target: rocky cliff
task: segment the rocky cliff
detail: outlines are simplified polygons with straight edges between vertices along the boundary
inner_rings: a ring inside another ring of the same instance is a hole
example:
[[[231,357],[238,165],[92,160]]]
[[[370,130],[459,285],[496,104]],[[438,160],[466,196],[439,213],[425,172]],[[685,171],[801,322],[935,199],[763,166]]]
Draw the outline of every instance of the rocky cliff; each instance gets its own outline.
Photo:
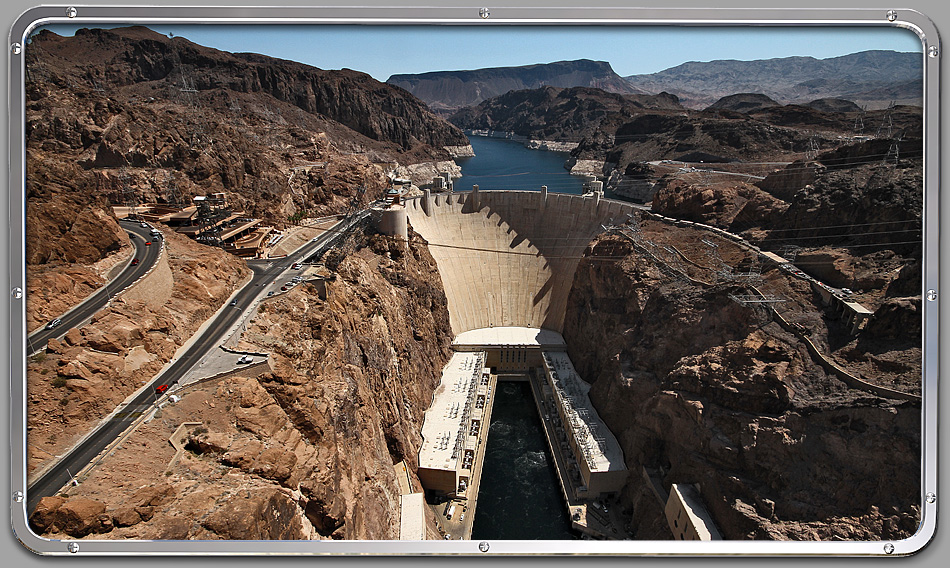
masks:
[[[246,54],[231,54],[199,46],[180,37],[171,39],[141,27],[78,30],[74,37],[62,37],[44,29],[32,37],[26,52],[26,228],[28,289],[37,289],[35,278],[63,280],[58,298],[30,295],[36,321],[48,321],[101,285],[106,276],[91,266],[99,262],[116,263],[129,249],[123,232],[114,221],[111,204],[189,202],[196,196],[225,191],[232,207],[281,228],[295,215],[316,216],[336,213],[380,197],[388,184],[387,174],[396,167],[451,159],[445,145],[455,150],[469,143],[460,130],[430,113],[422,102],[402,90],[353,71],[325,71],[293,62]],[[73,287],[64,281],[78,279]]]
[[[577,270],[566,316],[565,335],[575,367],[593,385],[590,397],[623,447],[626,463],[633,473],[620,501],[638,538],[670,538],[661,507],[640,474],[647,472],[667,491],[671,483],[698,484],[704,503],[726,539],[867,540],[906,538],[915,532],[919,517],[920,405],[889,400],[851,389],[817,365],[796,335],[777,323],[765,307],[734,302],[728,295],[747,293],[690,263],[691,276],[713,285],[707,286],[670,278],[652,258],[622,236],[603,236],[593,243]],[[825,319],[809,288],[772,270],[763,276],[767,289],[788,299],[777,307],[786,319],[800,323],[824,349],[836,350],[841,341],[832,320]],[[700,239],[709,237],[680,230],[674,244],[661,226],[643,222],[641,246],[675,246],[698,264],[711,265]],[[920,367],[902,371],[882,365],[875,374],[895,386],[905,379],[920,383]],[[722,242],[719,249],[722,259],[733,266],[743,262],[743,253]],[[904,354],[919,362],[919,352],[906,344]]]
[[[625,95],[594,88],[583,87],[563,88],[552,86],[545,86],[540,88],[514,91],[486,100],[478,105],[460,110],[450,117],[451,122],[463,129],[470,130],[486,129],[510,132],[531,139],[577,142],[588,136],[609,135],[631,116],[649,111],[683,111],[675,97],[664,93],[659,95]]]
[[[96,538],[182,539],[398,539],[400,490],[393,465],[405,459],[414,472],[422,420],[447,358],[452,337],[437,269],[423,241],[415,236],[408,247],[378,235],[359,233],[325,260],[332,271],[326,300],[313,285],[304,285],[265,301],[242,337],[241,347],[270,353],[270,371],[246,372],[184,389],[179,402],[166,405],[152,420],[144,424],[80,486],[68,489],[67,498],[45,498],[30,521],[44,534]],[[438,538],[432,516],[429,529]]]

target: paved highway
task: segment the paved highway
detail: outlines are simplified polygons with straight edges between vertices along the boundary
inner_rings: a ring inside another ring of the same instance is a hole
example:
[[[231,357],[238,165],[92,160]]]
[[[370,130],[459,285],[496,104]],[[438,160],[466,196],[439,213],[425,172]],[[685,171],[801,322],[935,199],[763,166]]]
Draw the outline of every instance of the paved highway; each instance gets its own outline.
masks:
[[[31,484],[27,493],[27,512],[32,513],[41,497],[53,495],[69,482],[71,478],[93,461],[100,453],[138,418],[150,410],[158,398],[155,389],[161,385],[173,385],[211,350],[216,348],[226,333],[252,304],[268,285],[279,278],[283,278],[293,263],[310,258],[316,253],[331,246],[354,225],[369,214],[364,211],[346,218],[316,239],[284,258],[264,261],[251,261],[247,263],[254,273],[252,280],[239,291],[233,299],[237,304],[225,307],[193,342],[184,353],[135,396],[128,404],[108,420],[101,423],[92,433],[60,459],[60,461]]]
[[[139,222],[123,221],[119,224],[131,235],[135,235],[130,238],[135,247],[134,257],[140,261],[136,265],[128,264],[122,273],[65,314],[59,317],[61,323],[52,329],[42,328],[27,337],[27,357],[45,348],[49,339],[62,337],[72,328],[81,326],[111,301],[112,297],[129,286],[148,271],[158,259],[164,243],[161,238],[153,240],[149,233],[151,229],[141,227]],[[146,246],[145,242],[152,242],[151,246]]]

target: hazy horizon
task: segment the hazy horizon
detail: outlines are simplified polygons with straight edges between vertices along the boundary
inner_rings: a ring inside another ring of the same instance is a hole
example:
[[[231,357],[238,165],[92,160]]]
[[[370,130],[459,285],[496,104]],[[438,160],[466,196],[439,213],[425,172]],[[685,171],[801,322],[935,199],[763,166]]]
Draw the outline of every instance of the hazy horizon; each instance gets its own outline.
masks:
[[[916,34],[900,28],[808,27],[550,26],[441,26],[395,25],[371,26],[345,25],[226,25],[188,24],[180,25],[143,25],[159,34],[182,37],[194,43],[232,53],[248,52],[290,60],[324,69],[348,68],[366,73],[382,82],[395,75],[533,65],[584,59],[608,62],[620,77],[658,72],[689,62],[707,62],[724,60],[753,61],[793,57],[834,58],[870,50],[922,53],[922,44]],[[77,29],[96,26],[57,25],[43,27],[61,35],[73,35]]]

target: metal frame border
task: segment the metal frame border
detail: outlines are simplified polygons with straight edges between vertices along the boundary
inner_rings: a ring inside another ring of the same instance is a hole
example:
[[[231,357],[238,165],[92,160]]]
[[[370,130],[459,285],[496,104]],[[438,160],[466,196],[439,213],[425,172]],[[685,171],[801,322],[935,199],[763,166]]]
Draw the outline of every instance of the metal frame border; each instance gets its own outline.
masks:
[[[919,12],[907,9],[745,9],[586,7],[577,8],[491,7],[489,18],[479,13],[480,7],[385,7],[327,6],[323,7],[169,6],[39,6],[23,13],[13,24],[7,48],[10,55],[9,98],[9,186],[10,328],[11,485],[9,491],[13,529],[18,540],[28,549],[43,555],[459,555],[487,556],[510,555],[692,556],[696,555],[817,556],[897,556],[914,554],[929,544],[935,535],[937,510],[937,418],[939,362],[939,310],[940,63],[941,49],[935,23]],[[565,25],[824,27],[832,26],[897,27],[912,30],[922,41],[924,92],[924,129],[923,358],[921,457],[921,523],[917,533],[906,540],[858,542],[723,541],[705,542],[663,541],[241,541],[172,541],[52,540],[39,537],[29,529],[26,516],[26,426],[26,403],[25,326],[25,95],[25,49],[27,36],[40,25],[61,24],[282,24]]]

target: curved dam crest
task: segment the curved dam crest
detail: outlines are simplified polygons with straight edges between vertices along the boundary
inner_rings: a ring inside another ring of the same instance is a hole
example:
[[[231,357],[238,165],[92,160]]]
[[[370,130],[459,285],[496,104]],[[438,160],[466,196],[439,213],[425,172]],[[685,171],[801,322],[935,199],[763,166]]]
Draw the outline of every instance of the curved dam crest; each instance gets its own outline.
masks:
[[[624,222],[635,209],[631,204],[603,199],[596,194],[586,196],[530,191],[470,191],[415,198],[405,201],[408,219],[414,230],[426,239],[443,281],[453,332],[456,336],[466,331],[494,327],[522,327],[562,332],[567,299],[577,265],[587,246],[606,224]]]

